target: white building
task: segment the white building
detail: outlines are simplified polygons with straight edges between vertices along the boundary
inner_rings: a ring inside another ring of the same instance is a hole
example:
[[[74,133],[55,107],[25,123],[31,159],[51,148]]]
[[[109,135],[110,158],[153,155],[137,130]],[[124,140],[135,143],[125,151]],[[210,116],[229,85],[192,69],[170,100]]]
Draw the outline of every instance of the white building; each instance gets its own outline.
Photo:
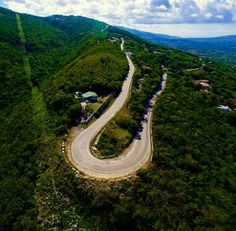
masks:
[[[220,112],[229,112],[232,110],[228,107],[230,106],[220,105],[221,106],[216,107],[222,111]]]

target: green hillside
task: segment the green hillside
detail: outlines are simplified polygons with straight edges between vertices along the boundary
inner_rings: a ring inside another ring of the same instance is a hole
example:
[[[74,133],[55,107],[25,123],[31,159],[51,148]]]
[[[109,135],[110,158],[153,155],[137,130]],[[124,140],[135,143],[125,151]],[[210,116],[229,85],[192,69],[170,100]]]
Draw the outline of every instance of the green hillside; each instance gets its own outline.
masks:
[[[57,126],[62,126],[67,124],[58,124],[61,121],[70,121],[69,115],[71,107],[75,107],[79,102],[74,99],[75,92],[80,92],[95,91],[100,96],[106,96],[112,93],[119,93],[124,79],[128,70],[128,66],[123,52],[121,52],[119,44],[113,44],[104,41],[98,42],[94,36],[89,36],[80,43],[80,52],[76,54],[79,56],[68,64],[54,75],[53,75],[49,81],[45,83],[44,90],[44,94],[48,107],[55,118]]]
[[[78,46],[81,39],[88,41],[85,37],[92,32],[96,32],[100,36],[102,26],[105,25],[94,20],[83,18],[76,22],[77,30],[73,36],[57,27],[52,25],[43,18],[27,15],[20,15],[20,22],[23,30],[19,36],[15,12],[0,8],[0,15],[1,19],[0,24],[0,77],[1,81],[0,88],[0,114],[1,130],[0,143],[2,148],[0,158],[0,167],[1,171],[0,184],[0,197],[1,201],[0,206],[0,230],[36,230],[37,204],[35,200],[36,186],[36,179],[40,178],[40,172],[44,177],[44,169],[50,169],[42,164],[45,153],[50,156],[50,148],[56,153],[54,158],[58,158],[56,139],[51,131],[51,127],[54,127],[54,122],[48,116],[47,110],[41,90],[45,84],[47,86],[51,75],[56,72],[77,57],[82,50],[81,46]],[[104,56],[105,58],[113,60],[112,65],[117,62],[114,57],[119,49],[111,47]],[[124,72],[119,73],[114,72],[120,87]],[[127,69],[124,56],[117,53],[121,56],[120,67],[124,66],[124,71]],[[82,33],[79,38],[75,36],[76,33],[80,33],[80,24]],[[91,66],[95,59],[89,60],[87,65]],[[25,36],[22,40],[24,44],[20,42],[20,36]],[[86,27],[86,30],[82,29],[82,25]],[[101,76],[105,76],[100,69]],[[98,60],[103,57],[101,53]],[[95,24],[101,25],[100,27]],[[114,90],[109,88],[110,91]]]
[[[23,227],[33,228],[36,214],[36,206],[34,198],[34,194],[35,182],[37,170],[35,154],[36,150],[36,144],[35,135],[32,118],[33,118],[31,95],[31,87],[24,72],[22,54],[22,48],[20,45],[20,40],[18,34],[15,13],[9,11],[1,8],[0,11],[1,17],[0,26],[1,30],[0,41],[0,78],[1,82],[0,87],[0,128],[1,132],[0,141],[1,148],[0,163],[0,230],[24,229]]]
[[[76,39],[77,41],[86,34],[89,33],[96,33],[100,32],[105,28],[107,24],[102,22],[98,21],[92,19],[79,16],[69,16],[65,17],[60,15],[54,15],[56,16],[52,16],[44,18],[42,19],[45,21],[64,32],[70,35],[70,38]]]
[[[221,113],[217,108],[221,103],[236,109],[236,70],[224,64],[212,63],[190,54],[148,43],[137,37],[114,27],[110,27],[105,31],[106,24],[98,21],[81,17],[54,16],[45,18],[19,14],[17,23],[15,12],[0,8],[0,144],[1,148],[0,159],[0,230],[99,230],[103,231],[116,230],[226,230],[230,231],[235,229],[236,202],[235,198],[236,188],[235,156],[236,144],[235,110],[228,113]],[[167,88],[155,105],[153,119],[153,140],[154,146],[153,161],[146,169],[140,170],[135,177],[118,181],[100,181],[84,178],[82,173],[75,172],[66,159],[60,144],[65,141],[65,135],[74,124],[81,111],[80,102],[73,97],[75,92],[95,91],[102,96],[119,93],[128,68],[124,53],[120,51],[119,42],[112,43],[107,39],[112,37],[125,38],[125,50],[133,52],[132,59],[136,67],[130,98],[126,105],[109,124],[102,134],[99,148],[104,155],[119,154],[131,141],[136,134],[149,98],[158,86],[162,73],[161,65],[168,67],[168,79]],[[211,87],[209,92],[200,91],[199,87],[192,80],[205,79],[209,80]],[[204,61],[204,66],[201,70],[191,71],[186,70],[201,67]],[[21,23],[22,29],[18,34]]]
[[[88,37],[86,41],[84,52],[80,53],[78,57],[76,58],[70,63],[63,68],[56,74],[51,79],[53,87],[63,89],[68,92],[74,92],[77,90],[84,91],[93,90],[103,95],[108,94],[115,91],[119,91],[122,85],[122,81],[127,73],[128,67],[125,57],[124,53],[120,51],[119,44],[115,45],[108,42],[96,42],[95,37]]]
[[[53,22],[58,20],[56,17],[42,18],[26,15],[22,15],[22,22],[25,33],[27,43],[26,44],[26,48],[29,53],[30,60],[33,71],[33,77],[36,83],[41,82],[42,78],[48,77],[64,66],[76,57],[77,48],[79,41],[89,34],[93,32],[100,33],[100,31],[103,26],[103,24],[91,19],[81,18],[77,20],[70,17],[66,17],[63,21],[64,22],[56,23]],[[72,34],[71,30],[74,29]]]

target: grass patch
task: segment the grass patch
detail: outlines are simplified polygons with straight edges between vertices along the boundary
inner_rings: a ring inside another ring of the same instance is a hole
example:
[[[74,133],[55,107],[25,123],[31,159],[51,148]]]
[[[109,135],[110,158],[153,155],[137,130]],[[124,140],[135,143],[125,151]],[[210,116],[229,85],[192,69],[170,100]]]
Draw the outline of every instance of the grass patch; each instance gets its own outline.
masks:
[[[101,102],[97,102],[95,103],[91,103],[87,105],[88,109],[92,111],[94,111],[98,110],[98,108],[103,104]]]
[[[95,144],[96,149],[96,153],[98,157],[104,158],[108,158],[120,155],[124,150],[124,149],[128,147],[132,141],[133,134],[132,131],[135,131],[135,121],[133,120],[131,115],[128,109],[126,104],[115,116],[108,124],[104,129],[100,135],[100,137],[96,145]]]
[[[19,34],[20,40],[23,45],[25,45],[26,41],[22,26],[20,16],[19,14],[16,14],[16,20]]]
[[[35,88],[32,88],[32,95],[33,107],[34,121],[35,125],[39,130],[40,131],[44,133],[49,130],[48,126],[49,128],[48,117],[49,119],[47,109],[43,98],[42,91],[41,93],[37,87],[33,87]]]
[[[102,134],[98,143],[96,146],[97,150],[100,151],[102,150],[101,156],[103,157],[107,157],[116,156],[122,152],[130,143],[132,139],[132,135],[126,130],[122,128],[121,128],[113,121],[107,126]]]
[[[108,33],[105,31],[99,31],[95,32],[96,39],[97,38],[103,40],[107,38],[108,37]]]
[[[33,112],[33,117],[34,123],[38,131],[45,133],[48,129],[48,123],[47,125],[48,118],[48,114],[46,106],[42,94],[37,87],[32,87],[31,78],[32,73],[31,70],[31,66],[27,54],[23,54],[23,65],[26,77],[30,84],[32,88],[31,92],[32,96]],[[21,22],[20,14],[16,14],[16,19],[20,40],[22,45],[25,52],[26,52],[25,47],[26,40],[25,37]]]

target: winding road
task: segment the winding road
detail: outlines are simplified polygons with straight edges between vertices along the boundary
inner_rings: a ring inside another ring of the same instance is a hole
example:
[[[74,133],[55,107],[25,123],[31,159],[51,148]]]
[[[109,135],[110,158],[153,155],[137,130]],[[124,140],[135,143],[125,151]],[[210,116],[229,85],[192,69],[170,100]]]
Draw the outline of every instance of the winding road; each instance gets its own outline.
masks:
[[[93,139],[114,116],[122,107],[128,98],[130,88],[132,84],[132,80],[135,68],[129,56],[125,54],[129,64],[129,72],[124,82],[121,93],[110,108],[98,119],[86,129],[79,133],[73,142],[68,153],[68,157],[70,161],[76,169],[92,177],[99,178],[109,179],[126,177],[136,172],[151,160],[152,156],[152,136],[151,132],[152,118],[152,107],[149,107],[148,111],[142,124],[143,129],[140,133],[138,139],[135,139],[128,149],[121,156],[110,159],[98,159],[90,152],[90,144]],[[162,80],[161,88],[156,93],[150,101],[150,105],[154,104],[157,96],[162,92],[166,84],[167,74],[164,74]],[[122,51],[124,48],[124,41],[122,38],[121,49]]]
[[[107,24],[105,28],[100,31],[103,32],[104,32],[107,28],[108,30],[109,24],[108,26]]]

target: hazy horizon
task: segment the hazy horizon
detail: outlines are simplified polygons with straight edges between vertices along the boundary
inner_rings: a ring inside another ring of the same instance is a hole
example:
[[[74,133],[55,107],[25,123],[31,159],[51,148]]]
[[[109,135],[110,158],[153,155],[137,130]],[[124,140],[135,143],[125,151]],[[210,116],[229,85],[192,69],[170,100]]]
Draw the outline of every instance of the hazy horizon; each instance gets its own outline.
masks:
[[[83,16],[99,20],[107,23],[111,25],[117,25],[139,30],[149,32],[174,36],[185,38],[200,38],[215,37],[231,35],[236,35],[236,2],[233,0],[222,1],[222,0],[172,0],[129,0],[131,1],[123,0],[118,1],[116,0],[58,0],[54,1],[42,0],[0,0],[0,6],[22,13],[26,13],[38,16],[46,16],[58,14],[63,15],[68,15]]]
[[[182,23],[184,24],[165,24],[147,25],[149,26],[144,25],[140,25],[140,27],[135,27],[137,28],[131,27],[128,28],[133,29],[134,29],[142,31],[147,32],[166,35],[173,36],[175,36],[183,38],[209,38],[225,36],[236,35],[236,23],[228,24],[223,23],[221,24],[186,24]],[[225,30],[222,32],[223,28]]]

